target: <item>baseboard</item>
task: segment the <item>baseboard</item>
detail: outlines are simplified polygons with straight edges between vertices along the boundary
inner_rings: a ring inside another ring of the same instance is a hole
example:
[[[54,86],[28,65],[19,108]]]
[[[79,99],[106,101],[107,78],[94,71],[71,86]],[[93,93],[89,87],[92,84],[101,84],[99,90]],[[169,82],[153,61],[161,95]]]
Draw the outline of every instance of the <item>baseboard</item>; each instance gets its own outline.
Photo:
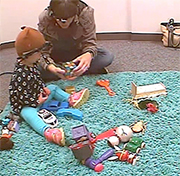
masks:
[[[161,41],[162,37],[162,34],[156,33],[140,33],[124,32],[108,32],[106,33],[97,33],[97,40],[124,40],[141,41]],[[14,41],[10,41],[12,42],[5,42],[0,44],[0,50],[14,47]]]
[[[0,43],[0,50],[9,48],[13,48],[14,46],[14,42],[16,41],[10,41],[12,42],[8,42]]]
[[[161,41],[162,37],[162,34],[156,33],[140,33],[124,32],[115,32],[111,33],[97,33],[97,39],[100,40],[124,40],[141,41]]]

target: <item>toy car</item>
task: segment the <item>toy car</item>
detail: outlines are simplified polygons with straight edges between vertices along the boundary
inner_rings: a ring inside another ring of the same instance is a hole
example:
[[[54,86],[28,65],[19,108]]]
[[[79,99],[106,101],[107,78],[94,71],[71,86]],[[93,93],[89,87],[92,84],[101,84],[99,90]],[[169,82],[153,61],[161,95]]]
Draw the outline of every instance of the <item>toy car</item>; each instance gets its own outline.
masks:
[[[69,107],[69,103],[67,102],[61,102],[54,100],[50,100],[52,101],[43,104],[40,108],[41,109],[45,109],[49,111],[56,111],[62,108],[68,108]]]
[[[79,120],[82,121],[83,114],[80,110],[76,109],[72,109],[70,108],[68,109],[59,109],[56,113],[57,116],[60,117],[71,117],[75,120]]]
[[[52,128],[56,127],[58,125],[58,121],[55,115],[48,111],[49,110],[43,109],[39,111],[38,114],[39,117],[43,119],[42,120]]]
[[[132,137],[129,141],[129,142],[124,145],[124,149],[129,151],[133,153],[139,153],[141,149],[145,147],[145,144],[143,140],[137,137]]]

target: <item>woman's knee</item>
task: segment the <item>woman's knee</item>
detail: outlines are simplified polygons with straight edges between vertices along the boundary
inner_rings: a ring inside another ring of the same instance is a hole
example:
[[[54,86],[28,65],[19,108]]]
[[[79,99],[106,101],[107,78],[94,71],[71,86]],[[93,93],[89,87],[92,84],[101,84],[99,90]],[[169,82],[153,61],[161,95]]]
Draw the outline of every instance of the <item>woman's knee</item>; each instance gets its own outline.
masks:
[[[110,52],[107,50],[103,48],[98,48],[98,52],[96,58],[94,59],[96,59],[100,62],[98,63],[103,65],[103,67],[106,67],[112,63],[114,59],[114,55]]]

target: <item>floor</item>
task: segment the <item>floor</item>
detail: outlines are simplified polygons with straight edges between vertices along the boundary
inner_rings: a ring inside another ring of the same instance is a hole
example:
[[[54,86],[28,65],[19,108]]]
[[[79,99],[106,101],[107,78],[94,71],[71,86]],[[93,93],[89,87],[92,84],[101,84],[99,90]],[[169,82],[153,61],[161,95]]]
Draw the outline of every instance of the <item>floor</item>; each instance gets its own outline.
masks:
[[[162,42],[153,41],[139,41],[117,40],[108,40],[104,41],[98,41],[98,46],[103,47],[107,49],[112,52],[116,56],[113,62],[108,68],[110,72],[125,72],[129,71],[133,72],[160,71],[165,71],[169,70],[180,71],[180,48],[176,49],[162,46]],[[0,73],[8,71],[13,71],[14,63],[17,57],[16,52],[14,48],[7,48],[9,49],[4,49],[0,51]],[[3,109],[8,102],[8,87],[10,79],[10,75],[4,75],[0,77],[0,109]]]

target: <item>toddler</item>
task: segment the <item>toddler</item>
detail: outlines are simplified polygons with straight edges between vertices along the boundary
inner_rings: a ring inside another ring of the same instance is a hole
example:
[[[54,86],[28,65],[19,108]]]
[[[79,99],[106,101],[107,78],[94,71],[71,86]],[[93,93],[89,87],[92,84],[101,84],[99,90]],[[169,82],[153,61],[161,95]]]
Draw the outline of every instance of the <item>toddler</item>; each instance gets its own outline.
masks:
[[[65,143],[65,138],[64,133],[62,128],[51,128],[38,116],[38,112],[42,104],[51,100],[55,99],[61,102],[67,101],[71,107],[77,108],[87,101],[89,94],[89,89],[83,89],[79,92],[76,92],[70,95],[61,89],[56,85],[51,84],[47,86],[45,84],[40,76],[40,73],[38,69],[38,63],[40,59],[41,52],[48,44],[45,40],[42,34],[37,30],[30,27],[23,27],[17,38],[15,42],[15,48],[19,57],[17,59],[14,70],[14,74],[12,75],[9,87],[10,102],[12,110],[12,112],[22,117],[36,132],[45,137],[47,141],[55,143],[64,147]]]

